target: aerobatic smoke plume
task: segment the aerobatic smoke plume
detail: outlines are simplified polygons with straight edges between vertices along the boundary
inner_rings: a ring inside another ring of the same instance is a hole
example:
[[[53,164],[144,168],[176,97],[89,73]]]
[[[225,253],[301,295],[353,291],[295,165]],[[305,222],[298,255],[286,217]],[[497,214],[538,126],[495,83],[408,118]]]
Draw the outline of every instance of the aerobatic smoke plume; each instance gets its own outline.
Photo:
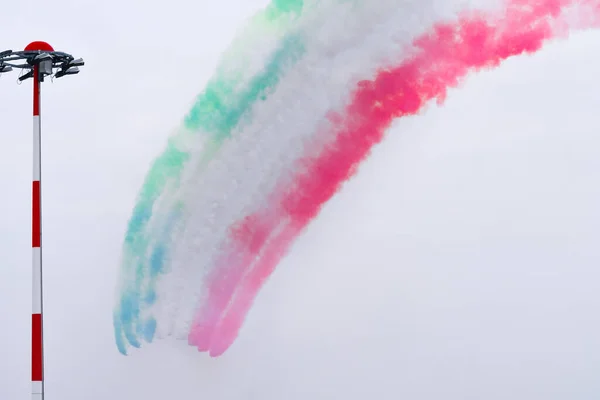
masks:
[[[150,342],[156,334],[187,337],[189,344],[218,357],[232,345],[258,292],[303,229],[318,215],[322,206],[352,177],[395,119],[417,114],[431,101],[443,103],[448,89],[457,87],[469,74],[497,66],[507,58],[538,51],[547,41],[567,34],[572,29],[597,27],[600,14],[599,2],[588,0],[514,0],[479,9],[451,5],[441,10],[439,1],[355,1],[331,0],[311,3],[275,1],[247,30],[258,32],[251,38],[259,48],[262,39],[269,44],[259,58],[263,64],[246,74],[232,53],[227,53],[227,68],[222,67],[186,118],[181,135],[170,141],[169,154],[155,163],[132,216],[123,256],[123,274],[115,316],[115,329],[119,351],[126,353],[127,344],[139,347],[142,339]],[[276,43],[265,38],[276,31]],[[253,59],[246,50],[246,60]]]

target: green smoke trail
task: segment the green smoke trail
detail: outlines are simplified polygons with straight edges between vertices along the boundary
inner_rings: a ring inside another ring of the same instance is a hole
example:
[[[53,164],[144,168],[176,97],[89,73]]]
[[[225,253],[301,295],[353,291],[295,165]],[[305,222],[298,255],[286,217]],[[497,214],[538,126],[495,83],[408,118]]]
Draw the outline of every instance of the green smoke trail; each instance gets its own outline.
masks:
[[[151,342],[157,324],[152,318],[140,322],[141,309],[152,304],[156,298],[154,287],[155,280],[162,271],[166,251],[165,246],[158,245],[151,249],[149,245],[151,239],[146,232],[157,200],[170,185],[178,186],[182,169],[190,159],[191,154],[184,144],[186,140],[199,134],[206,135],[207,142],[200,164],[205,165],[250,108],[254,102],[265,97],[278,83],[285,68],[297,61],[303,54],[302,42],[298,36],[287,36],[268,62],[265,68],[248,81],[244,88],[243,76],[244,58],[237,56],[242,48],[252,47],[252,43],[258,43],[265,34],[285,33],[286,29],[292,28],[306,8],[304,0],[273,0],[263,11],[254,16],[222,58],[214,76],[196,100],[184,121],[184,127],[169,138],[166,149],[157,158],[151,167],[143,184],[126,231],[121,270],[123,287],[119,291],[120,296],[113,317],[117,347],[121,353],[126,354],[126,341],[135,347],[140,347],[139,336]],[[168,221],[175,221],[180,210],[176,206]],[[167,222],[166,232],[172,228]]]

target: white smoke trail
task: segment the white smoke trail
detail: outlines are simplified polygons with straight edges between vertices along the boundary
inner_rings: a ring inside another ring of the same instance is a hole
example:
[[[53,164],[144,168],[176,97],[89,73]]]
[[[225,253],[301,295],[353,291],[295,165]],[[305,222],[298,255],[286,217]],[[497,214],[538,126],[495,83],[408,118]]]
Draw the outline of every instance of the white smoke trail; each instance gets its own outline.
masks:
[[[372,0],[368,2],[322,2],[316,12],[303,20],[301,31],[307,54],[291,69],[267,100],[254,104],[252,123],[233,133],[231,139],[224,143],[217,158],[213,159],[203,174],[190,173],[183,199],[190,214],[185,216],[186,222],[185,229],[176,241],[176,249],[171,266],[171,272],[159,280],[157,289],[161,299],[153,310],[159,323],[157,336],[175,335],[180,338],[186,338],[194,311],[204,291],[202,282],[225,243],[230,224],[257,209],[278,180],[290,170],[292,162],[302,154],[306,143],[324,122],[327,111],[341,109],[359,80],[372,78],[379,67],[396,64],[408,55],[410,41],[440,19],[453,17],[457,11],[467,8],[469,3],[437,0],[415,1]]]

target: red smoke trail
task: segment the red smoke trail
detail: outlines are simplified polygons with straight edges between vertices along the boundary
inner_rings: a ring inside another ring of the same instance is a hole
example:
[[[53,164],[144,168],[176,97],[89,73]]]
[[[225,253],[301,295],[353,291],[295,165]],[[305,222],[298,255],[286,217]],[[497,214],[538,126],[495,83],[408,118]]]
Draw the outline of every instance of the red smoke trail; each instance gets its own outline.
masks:
[[[222,354],[234,341],[254,298],[296,236],[318,213],[322,205],[333,196],[343,183],[355,173],[359,163],[366,158],[373,145],[381,141],[386,130],[394,119],[415,114],[430,100],[444,101],[448,88],[455,87],[471,72],[496,66],[508,57],[538,51],[546,41],[555,35],[551,23],[561,23],[559,13],[575,2],[566,0],[513,0],[508,3],[501,14],[471,13],[463,14],[455,23],[441,23],[434,26],[432,31],[414,40],[415,55],[397,67],[379,72],[374,80],[360,82],[351,102],[342,115],[335,131],[336,139],[314,159],[308,156],[301,161],[301,166],[291,185],[279,188],[274,198],[279,200],[268,204],[265,209],[246,220],[245,235],[235,235],[236,248],[254,260],[251,265],[236,267],[247,271],[213,333],[210,345],[210,355],[215,356]],[[252,231],[263,232],[266,225],[273,231],[285,220],[285,228],[274,236],[273,240],[267,242],[264,236],[260,238],[261,250],[250,250],[248,243],[257,243]],[[597,2],[587,1],[585,5],[594,5],[596,12],[594,19],[599,15]]]

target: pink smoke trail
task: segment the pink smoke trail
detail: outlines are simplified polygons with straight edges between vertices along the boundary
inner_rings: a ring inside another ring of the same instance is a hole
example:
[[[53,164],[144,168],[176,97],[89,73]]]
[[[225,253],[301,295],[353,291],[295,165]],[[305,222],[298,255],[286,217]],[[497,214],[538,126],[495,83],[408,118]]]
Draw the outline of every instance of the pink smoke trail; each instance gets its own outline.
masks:
[[[436,24],[430,32],[416,39],[413,44],[417,50],[415,55],[395,68],[381,71],[373,81],[361,81],[335,130],[335,140],[315,158],[307,156],[301,161],[301,167],[291,184],[279,187],[269,203],[263,210],[247,218],[243,224],[244,228],[232,235],[233,245],[231,250],[240,262],[228,267],[241,272],[236,278],[237,287],[220,294],[225,297],[212,301],[220,306],[215,311],[220,317],[211,317],[210,324],[213,328],[204,338],[204,348],[209,348],[211,356],[218,356],[227,350],[236,338],[251,304],[262,286],[299,233],[318,213],[322,205],[333,196],[343,183],[355,173],[359,163],[366,158],[373,145],[381,141],[386,130],[395,118],[416,114],[432,98],[443,103],[448,88],[455,87],[472,71],[496,66],[508,57],[538,51],[546,41],[553,38],[557,32],[552,29],[552,23],[561,23],[560,14],[565,8],[575,4],[573,0],[511,0],[500,14],[473,13],[464,14],[454,23]],[[586,5],[593,5],[595,12],[594,23],[600,14],[597,2],[587,1]]]
[[[230,248],[223,252],[221,258],[217,260],[208,278],[207,295],[196,314],[192,327],[188,336],[188,343],[197,347],[199,351],[208,351],[214,330],[244,274],[246,268],[260,253],[275,226],[275,221],[269,220],[267,215],[250,215],[231,229],[231,238]]]

